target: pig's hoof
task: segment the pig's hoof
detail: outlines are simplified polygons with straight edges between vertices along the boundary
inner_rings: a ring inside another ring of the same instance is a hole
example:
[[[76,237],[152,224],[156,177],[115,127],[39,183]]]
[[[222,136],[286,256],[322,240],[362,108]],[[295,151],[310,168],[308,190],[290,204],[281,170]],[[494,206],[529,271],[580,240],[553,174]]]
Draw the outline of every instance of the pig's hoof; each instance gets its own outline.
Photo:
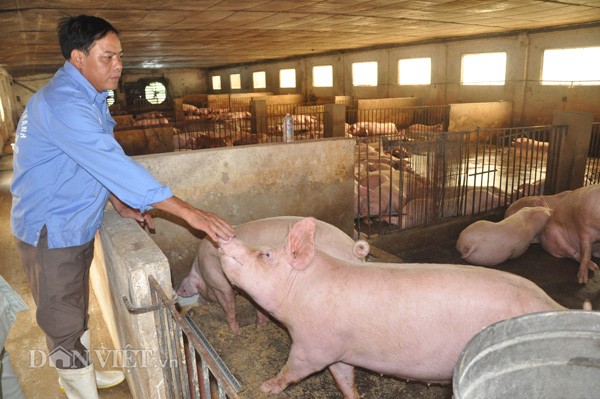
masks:
[[[262,329],[265,328],[268,324],[268,320],[261,320],[256,323],[256,325],[258,329]]]
[[[281,387],[275,380],[277,379],[272,379],[267,381],[260,386],[260,390],[263,392],[267,393],[276,394],[281,393],[285,387]]]
[[[241,330],[239,326],[239,325],[235,324],[237,325],[230,325],[230,329],[236,336],[240,336],[241,334]]]
[[[580,270],[578,274],[578,282],[581,284],[587,284],[588,280],[588,270],[586,269],[583,271]]]

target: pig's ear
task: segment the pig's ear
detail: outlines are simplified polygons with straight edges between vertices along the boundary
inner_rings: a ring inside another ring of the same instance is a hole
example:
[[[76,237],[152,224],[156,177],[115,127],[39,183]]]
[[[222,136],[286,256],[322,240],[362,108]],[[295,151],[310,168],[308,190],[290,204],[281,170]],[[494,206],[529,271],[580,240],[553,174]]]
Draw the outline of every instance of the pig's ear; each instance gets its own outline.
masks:
[[[307,267],[312,262],[315,253],[314,242],[315,222],[315,218],[306,218],[294,224],[294,225],[288,235],[287,242],[284,247],[284,253],[289,263],[293,268],[301,270]]]

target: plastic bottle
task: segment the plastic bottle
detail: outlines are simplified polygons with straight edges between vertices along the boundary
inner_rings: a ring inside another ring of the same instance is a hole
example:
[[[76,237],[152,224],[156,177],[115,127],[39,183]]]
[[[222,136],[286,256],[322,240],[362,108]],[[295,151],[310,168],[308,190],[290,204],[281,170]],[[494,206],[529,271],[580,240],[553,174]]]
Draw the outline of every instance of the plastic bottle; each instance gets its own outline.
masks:
[[[294,138],[293,139],[294,128],[294,124],[292,116],[288,113],[289,114],[286,114],[284,118],[283,129],[283,141],[286,142],[292,142]]]

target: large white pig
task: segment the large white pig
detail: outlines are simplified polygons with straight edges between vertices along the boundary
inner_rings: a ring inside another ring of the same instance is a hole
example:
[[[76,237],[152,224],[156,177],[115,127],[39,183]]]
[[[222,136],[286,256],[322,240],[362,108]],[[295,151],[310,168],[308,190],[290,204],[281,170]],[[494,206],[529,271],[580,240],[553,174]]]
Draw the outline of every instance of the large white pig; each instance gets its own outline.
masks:
[[[543,248],[553,256],[561,258],[571,258],[577,260],[580,264],[577,276],[579,283],[588,283],[588,272],[598,270],[598,265],[591,260],[593,249],[593,244],[600,241],[600,185],[593,185],[580,188],[568,194],[557,203],[549,220],[540,237],[540,242]]]
[[[358,122],[353,125],[352,124],[351,133],[356,136],[368,136],[381,135],[398,134],[398,130],[395,124],[391,122],[371,122]]]
[[[486,266],[495,266],[507,260],[519,257],[527,250],[532,243],[539,242],[539,236],[551,214],[551,208],[540,206],[542,207],[527,207],[498,222],[493,222],[485,220],[480,220],[471,224],[461,232],[457,241],[456,248],[464,260],[472,264]]]
[[[235,291],[223,273],[215,244],[209,238],[200,239],[197,255],[189,273],[181,283],[177,290],[178,295],[182,297],[188,297],[198,293],[201,297],[199,301],[205,300],[212,302],[217,301],[224,310],[228,324],[233,332],[239,336],[240,329],[237,317],[235,298]],[[323,221],[319,221],[316,227],[315,242],[317,247],[335,257],[355,261],[364,261],[369,252],[369,244],[363,240],[355,241],[340,229]],[[237,237],[255,245],[262,244],[277,245],[281,243],[294,224],[303,218],[292,216],[282,216],[260,219],[233,227]],[[257,321],[259,325],[267,322],[267,317],[257,308]]]
[[[507,209],[504,216],[505,218],[510,216],[518,211],[523,208],[528,207],[534,207],[543,206],[552,209],[555,207],[562,198],[572,192],[571,190],[567,190],[560,193],[552,195],[543,195],[527,196],[519,199],[511,204]]]
[[[278,375],[262,384],[260,388],[263,392],[277,393],[315,372],[328,367],[345,398],[359,398],[354,382],[353,367],[358,366],[382,374],[430,382],[450,382],[455,365],[462,350],[470,339],[483,328],[497,321],[532,312],[564,309],[532,282],[521,277],[501,271],[473,266],[440,264],[360,263],[335,258],[315,248],[314,234],[316,221],[311,217],[294,224],[283,247],[262,246],[258,248],[249,247],[237,238],[219,242],[223,270],[232,283],[241,288],[288,329],[292,342],[288,359]]]

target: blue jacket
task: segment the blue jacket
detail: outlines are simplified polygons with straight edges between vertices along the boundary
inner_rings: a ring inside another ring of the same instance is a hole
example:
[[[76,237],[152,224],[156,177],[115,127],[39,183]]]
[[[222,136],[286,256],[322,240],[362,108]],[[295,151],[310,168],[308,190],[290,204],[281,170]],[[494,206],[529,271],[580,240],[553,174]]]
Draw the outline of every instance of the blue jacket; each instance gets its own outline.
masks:
[[[150,204],[156,203],[173,196],[169,187],[161,185],[146,169],[126,155],[114,137],[113,130],[115,123],[109,113],[106,101],[107,92],[98,93],[79,71],[67,61],[49,83],[31,97],[17,126],[13,162],[14,173],[11,187],[12,197],[11,226],[13,234],[22,241],[37,246],[42,226],[47,225],[49,248],[59,248],[79,245],[91,241],[100,225],[109,193],[113,194],[126,204],[143,212],[152,208]]]

